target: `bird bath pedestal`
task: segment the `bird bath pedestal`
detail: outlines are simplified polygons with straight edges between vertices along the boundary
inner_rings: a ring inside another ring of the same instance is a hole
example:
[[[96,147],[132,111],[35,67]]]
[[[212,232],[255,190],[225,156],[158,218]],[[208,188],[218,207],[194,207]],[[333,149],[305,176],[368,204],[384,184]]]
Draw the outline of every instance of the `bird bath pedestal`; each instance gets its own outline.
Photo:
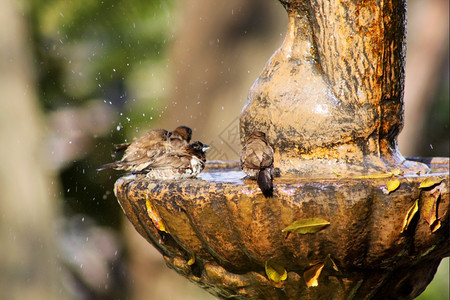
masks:
[[[274,179],[274,198],[264,198],[255,181],[244,180],[237,163],[218,162],[208,164],[207,168],[197,179],[166,181],[151,180],[142,175],[122,177],[116,181],[115,193],[126,215],[141,235],[161,252],[169,267],[220,298],[253,299],[412,299],[421,293],[432,279],[441,259],[450,255],[449,234],[449,160],[441,158],[408,160],[402,157],[397,148],[397,137],[403,125],[404,48],[406,1],[367,1],[363,4],[350,1],[321,1],[281,1],[289,14],[289,26],[284,43],[272,57],[251,89],[241,116],[241,140],[256,129],[265,132],[275,151],[275,166],[281,176]],[[320,218],[330,224],[316,232],[304,234],[282,231],[294,221]],[[268,265],[278,269],[279,276],[286,271],[287,277],[279,279],[269,274]]]

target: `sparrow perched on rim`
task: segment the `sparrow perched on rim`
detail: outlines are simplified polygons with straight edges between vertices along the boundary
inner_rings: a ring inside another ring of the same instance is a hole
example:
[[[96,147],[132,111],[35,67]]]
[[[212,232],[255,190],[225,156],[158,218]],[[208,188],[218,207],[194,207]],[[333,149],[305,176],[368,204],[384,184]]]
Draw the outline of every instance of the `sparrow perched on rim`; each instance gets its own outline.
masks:
[[[175,150],[181,149],[182,147],[187,145],[190,143],[192,135],[192,129],[186,126],[178,126],[173,132],[171,137],[170,138],[170,142],[172,146],[173,146]]]
[[[97,170],[99,171],[110,168],[134,172],[140,171],[144,169],[156,159],[166,153],[174,151],[174,148],[171,146],[170,141],[171,132],[163,129],[155,129],[149,131],[140,138],[135,140],[131,143],[126,143],[115,145],[116,151],[125,150],[123,157],[118,161],[100,166]]]
[[[146,176],[151,179],[160,179],[164,180],[171,179],[181,179],[195,177],[204,169],[206,160],[206,152],[210,147],[198,141],[196,141],[184,146],[179,150],[162,155],[156,159],[144,169],[138,172],[134,172],[141,174],[146,173]]]
[[[240,157],[240,165],[243,171],[249,176],[256,179],[259,187],[265,197],[273,197],[273,157],[274,153],[273,148],[269,145],[264,132],[259,131],[255,131],[249,135],[241,152]]]

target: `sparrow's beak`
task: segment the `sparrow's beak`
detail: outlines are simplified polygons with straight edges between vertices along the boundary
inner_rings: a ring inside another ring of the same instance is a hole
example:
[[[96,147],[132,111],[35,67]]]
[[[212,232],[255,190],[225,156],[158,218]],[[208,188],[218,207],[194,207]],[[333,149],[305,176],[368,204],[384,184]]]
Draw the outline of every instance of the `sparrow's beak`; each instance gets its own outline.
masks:
[[[204,152],[205,152],[210,149],[210,146],[209,145],[205,145],[204,143],[202,150]]]

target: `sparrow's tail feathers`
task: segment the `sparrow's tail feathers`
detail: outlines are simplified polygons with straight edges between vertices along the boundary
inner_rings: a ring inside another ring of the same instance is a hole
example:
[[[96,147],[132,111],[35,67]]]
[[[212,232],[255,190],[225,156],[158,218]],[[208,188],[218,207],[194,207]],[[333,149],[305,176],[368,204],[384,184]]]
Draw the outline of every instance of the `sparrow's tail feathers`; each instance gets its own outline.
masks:
[[[272,175],[271,168],[265,168],[258,173],[257,178],[257,182],[263,194],[266,198],[268,197],[272,197],[273,195],[273,179]]]

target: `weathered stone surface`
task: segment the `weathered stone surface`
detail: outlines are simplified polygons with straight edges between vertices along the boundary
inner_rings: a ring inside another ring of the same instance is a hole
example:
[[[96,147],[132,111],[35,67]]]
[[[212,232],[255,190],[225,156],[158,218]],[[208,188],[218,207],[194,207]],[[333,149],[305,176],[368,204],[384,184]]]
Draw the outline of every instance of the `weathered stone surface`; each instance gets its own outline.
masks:
[[[126,215],[141,234],[161,252],[169,266],[219,297],[239,297],[243,299],[346,299],[352,295],[356,299],[411,299],[422,291],[431,280],[441,259],[450,254],[449,235],[449,181],[448,159],[429,166],[436,172],[428,175],[382,177],[378,175],[370,175],[366,178],[338,177],[330,172],[328,177],[313,180],[305,178],[275,178],[274,198],[264,198],[254,181],[242,180],[244,173],[235,169],[211,169],[201,174],[201,178],[181,181],[154,181],[141,176],[122,177],[116,182],[115,193]],[[314,217],[324,218],[332,224],[315,234],[288,234],[281,230],[297,220]],[[441,220],[441,227],[433,233],[424,217],[424,200],[436,191],[440,194],[436,216]],[[288,272],[287,280],[277,284],[267,278],[264,269],[265,261],[270,259],[285,267]],[[320,275],[318,287],[307,287],[302,274],[312,266],[323,263],[325,267]],[[403,222],[409,210],[418,199],[418,210],[406,231],[402,232]],[[392,180],[400,180],[401,184],[394,192],[387,193],[386,184]],[[419,188],[420,183],[430,177],[439,183],[429,188]],[[150,202],[152,209],[159,214],[161,221],[149,217],[146,202]],[[166,232],[158,230],[154,223],[164,223]],[[338,271],[332,269],[328,255],[337,264]],[[195,257],[195,264],[187,265],[191,257]]]
[[[289,174],[314,176],[327,174],[330,167],[343,174],[349,174],[389,170],[400,168],[412,173],[426,167],[418,164],[406,163],[397,148],[397,137],[403,126],[403,105],[406,1],[319,1],[281,0],[289,15],[289,25],[283,45],[275,52],[250,90],[240,118],[241,142],[253,131],[258,130],[265,132],[275,151],[274,164],[285,175]]]

